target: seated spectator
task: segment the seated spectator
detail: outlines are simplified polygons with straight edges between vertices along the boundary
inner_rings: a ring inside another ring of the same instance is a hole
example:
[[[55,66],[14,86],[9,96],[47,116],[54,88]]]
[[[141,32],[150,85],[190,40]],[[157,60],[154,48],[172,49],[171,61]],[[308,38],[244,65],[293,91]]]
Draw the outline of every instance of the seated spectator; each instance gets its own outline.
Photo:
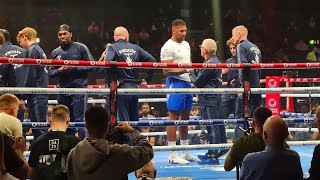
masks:
[[[248,153],[261,151],[265,149],[265,144],[262,137],[263,130],[263,126],[265,122],[268,117],[272,116],[272,111],[265,107],[259,107],[254,111],[253,116],[253,123],[252,125],[255,131],[255,132],[247,136],[245,136],[241,137],[236,140],[231,148],[230,152],[227,155],[226,160],[225,158],[224,169],[227,171],[231,171],[236,165],[240,165],[243,160],[243,159]]]
[[[67,106],[61,105],[57,105],[52,109],[52,113],[49,120],[50,124],[50,128],[49,131],[43,134],[36,139],[31,146],[31,150],[29,159],[29,163],[32,168],[31,180],[49,180],[53,179],[66,180],[68,179],[67,172],[67,167],[66,160],[69,153],[76,145],[80,140],[77,136],[67,134],[66,130],[70,121],[70,112]]]
[[[138,180],[154,180],[156,178],[156,174],[157,170],[155,168],[153,161],[150,161],[150,162],[146,164],[141,168],[135,171],[135,175],[137,179]]]
[[[320,52],[317,46],[313,46],[312,51],[307,54],[306,60],[311,62],[315,62],[318,61],[320,54]]]
[[[20,101],[15,95],[11,94],[4,94],[0,96],[0,131],[10,137],[14,136],[17,137],[22,136],[22,125],[19,119],[17,119],[18,109],[19,109]]]
[[[320,178],[320,144],[318,144],[315,148],[313,154],[313,156],[311,162],[311,166],[309,170],[310,178],[309,176],[308,180],[319,180]],[[319,105],[316,109],[316,125],[320,133],[320,107]]]
[[[23,153],[25,148],[25,142],[23,137],[16,137],[13,139],[10,138],[6,135],[1,132],[0,133],[0,152],[1,150],[0,157],[0,161],[1,165],[0,166],[1,168],[0,179],[9,178],[9,177],[14,180],[17,178],[21,180],[25,180],[29,176],[31,169],[26,161],[25,161]],[[15,178],[11,177],[14,176]]]
[[[150,114],[151,110],[149,103],[146,102],[141,105],[141,118],[154,118],[154,116]],[[153,132],[154,132],[154,128],[146,127],[141,127],[140,130],[142,133]],[[150,144],[153,146],[155,145],[155,138],[154,136],[150,136],[149,138],[148,136]]]
[[[86,127],[88,131],[88,137],[83,140],[69,153],[67,161],[68,163],[68,175],[70,179],[77,180],[100,179],[117,180],[128,179],[128,174],[140,168],[149,162],[153,157],[153,151],[152,147],[143,135],[138,131],[134,129],[128,124],[120,124],[115,127],[117,130],[123,133],[130,133],[132,137],[133,146],[116,144],[111,144],[105,139],[107,134],[109,133],[110,122],[108,112],[106,109],[100,106],[92,106],[86,111],[85,116]]]
[[[289,134],[288,130],[288,126],[286,122],[279,116],[270,116],[266,121],[263,127],[263,139],[266,145],[266,147],[264,151],[252,153],[246,155],[242,163],[240,174],[240,179],[243,180],[255,179],[256,180],[301,180],[303,177],[302,166],[301,168],[300,158],[298,153],[285,147],[285,141]]]

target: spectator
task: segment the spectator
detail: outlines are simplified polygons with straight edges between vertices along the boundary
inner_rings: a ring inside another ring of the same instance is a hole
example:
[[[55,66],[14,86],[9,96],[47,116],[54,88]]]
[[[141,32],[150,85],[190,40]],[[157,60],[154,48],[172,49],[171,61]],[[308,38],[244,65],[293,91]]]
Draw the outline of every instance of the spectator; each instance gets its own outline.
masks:
[[[317,46],[313,46],[312,51],[308,53],[306,59],[308,61],[315,62],[319,59],[317,58],[320,58],[319,56],[320,52]]]
[[[0,96],[0,131],[10,137],[15,136],[13,137],[17,137],[22,136],[22,125],[19,119],[17,119],[18,109],[19,109],[20,101],[15,95],[11,94],[4,94]]]
[[[127,124],[120,124],[114,128],[123,133],[130,133],[132,136],[133,146],[116,144],[111,145],[105,138],[109,131],[109,124],[110,122],[107,110],[100,106],[92,106],[86,111],[85,115],[86,127],[88,130],[88,137],[83,140],[69,153],[67,161],[68,163],[68,174],[69,178],[76,180],[99,179],[117,180],[126,179],[128,174],[140,168],[150,161],[153,157],[153,150],[151,146],[144,136],[140,135],[139,131],[135,130]]]
[[[155,168],[153,161],[151,161],[145,165],[141,168],[135,171],[135,175],[137,179],[138,180],[154,180],[156,177],[157,170]]]
[[[1,170],[0,179],[4,179],[3,175],[4,175],[8,176],[14,180],[15,180],[12,176],[21,180],[26,180],[29,175],[31,171],[31,170],[28,164],[25,160],[23,155],[25,142],[23,137],[16,137],[13,139],[10,138],[6,135],[1,132],[0,133],[0,151],[2,151],[0,154],[0,163]],[[8,172],[8,174],[5,173]]]
[[[146,102],[141,105],[141,110],[142,118],[154,118],[154,116],[150,114],[151,109],[149,103]],[[148,133],[146,132],[154,131],[154,129],[149,127],[141,127],[140,131],[143,133]],[[156,137],[153,136],[149,137],[149,141],[152,146],[156,145],[155,144],[155,138]]]
[[[285,147],[285,141],[289,134],[288,130],[288,126],[286,122],[279,116],[270,116],[266,121],[263,127],[263,139],[266,145],[265,151],[247,154],[242,163],[242,167],[240,173],[240,179],[243,180],[251,179],[260,180],[264,179],[283,180],[300,180],[303,178],[303,174],[301,166],[299,154],[296,152]]]
[[[311,166],[309,170],[310,178],[309,176],[308,180],[319,180],[320,178],[320,170],[319,172],[320,166],[320,144],[318,144],[315,148],[313,154],[313,156],[311,162]],[[316,109],[316,125],[319,131],[320,131],[320,107],[319,105]]]
[[[50,130],[42,135],[32,143],[31,150],[29,159],[29,163],[32,168],[31,180],[49,180],[53,179],[66,180],[68,179],[67,174],[67,166],[66,161],[68,153],[71,151],[80,140],[80,139],[73,135],[68,135],[66,132],[68,125],[70,121],[70,112],[67,106],[62,105],[58,105],[53,108],[52,113],[50,117]]]
[[[225,160],[224,169],[227,171],[231,171],[236,165],[240,165],[243,160],[243,159],[248,153],[261,151],[265,149],[265,144],[262,137],[263,130],[263,126],[268,117],[272,116],[272,111],[265,107],[259,107],[254,111],[253,116],[253,125],[252,125],[255,131],[255,132],[247,136],[245,136],[241,137],[236,140],[235,141],[232,147]]]

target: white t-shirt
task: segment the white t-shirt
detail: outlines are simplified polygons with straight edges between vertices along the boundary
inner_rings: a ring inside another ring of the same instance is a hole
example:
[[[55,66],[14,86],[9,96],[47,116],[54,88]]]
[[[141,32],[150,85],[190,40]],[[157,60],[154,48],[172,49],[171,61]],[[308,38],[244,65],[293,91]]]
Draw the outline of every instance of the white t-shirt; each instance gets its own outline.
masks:
[[[163,45],[162,49],[161,47],[161,52],[160,56],[161,60],[173,60],[173,63],[191,63],[191,57],[190,46],[188,42],[186,41],[184,41],[180,43],[174,41],[170,39]],[[171,75],[171,77],[185,81],[189,82],[191,81],[188,73],[182,73],[184,74],[176,75]]]
[[[22,125],[19,119],[17,119],[17,118],[7,114],[3,112],[1,112],[0,115],[0,131],[5,134],[9,136],[13,136],[17,137],[22,136]]]

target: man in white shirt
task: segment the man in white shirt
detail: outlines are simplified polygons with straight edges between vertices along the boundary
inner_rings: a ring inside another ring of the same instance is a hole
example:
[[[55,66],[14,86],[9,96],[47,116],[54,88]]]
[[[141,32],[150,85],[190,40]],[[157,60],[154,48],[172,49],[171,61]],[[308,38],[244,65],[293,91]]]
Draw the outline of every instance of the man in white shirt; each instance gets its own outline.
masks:
[[[186,24],[182,19],[177,19],[172,22],[172,37],[165,43],[161,49],[161,62],[166,63],[191,63],[191,56],[189,43],[185,41],[186,33],[187,29]],[[167,94],[167,107],[169,111],[169,120],[189,120],[189,115],[192,108],[192,94]],[[187,69],[181,68],[174,69],[163,69],[163,73],[167,76],[166,83],[166,88],[191,88],[191,81]],[[182,156],[180,157],[173,151],[170,152],[169,159],[169,163],[183,164],[187,164],[191,161],[200,161],[198,158],[190,154],[186,150],[182,152]],[[168,146],[176,146],[176,126],[168,126],[167,128]],[[179,126],[180,144],[183,145],[188,145],[188,126]]]

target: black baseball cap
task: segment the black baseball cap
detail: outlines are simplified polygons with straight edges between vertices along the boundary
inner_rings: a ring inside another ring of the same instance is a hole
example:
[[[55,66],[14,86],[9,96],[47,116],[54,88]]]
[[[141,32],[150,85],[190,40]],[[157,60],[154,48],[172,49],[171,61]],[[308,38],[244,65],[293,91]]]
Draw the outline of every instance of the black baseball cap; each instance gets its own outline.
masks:
[[[58,31],[65,31],[72,32],[72,31],[69,25],[65,24],[61,24],[63,25],[60,25]]]

